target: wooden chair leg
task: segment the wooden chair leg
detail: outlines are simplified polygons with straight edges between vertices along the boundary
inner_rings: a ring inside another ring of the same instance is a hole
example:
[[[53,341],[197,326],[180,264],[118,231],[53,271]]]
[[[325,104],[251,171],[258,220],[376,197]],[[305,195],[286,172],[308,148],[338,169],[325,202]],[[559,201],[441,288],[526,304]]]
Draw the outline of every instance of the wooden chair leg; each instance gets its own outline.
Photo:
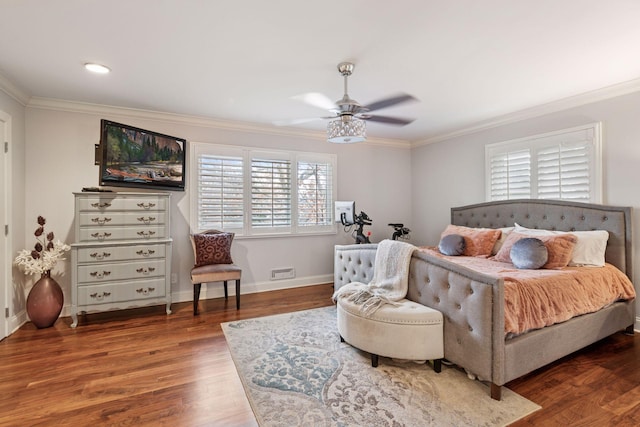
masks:
[[[224,292],[225,300],[229,299],[228,298],[228,289],[227,282],[226,280],[222,283],[224,283]]]
[[[194,292],[193,307],[194,316],[199,314],[198,313],[198,304],[200,295],[201,287],[201,283],[193,284],[194,288]]]
[[[377,367],[378,365],[378,355],[372,354],[371,355],[371,361],[372,367]]]
[[[236,282],[236,307],[238,311],[240,308],[240,279],[237,279]]]
[[[501,400],[501,390],[502,392],[501,386],[494,384],[496,383],[491,382],[490,385],[490,395],[492,399],[497,400]]]

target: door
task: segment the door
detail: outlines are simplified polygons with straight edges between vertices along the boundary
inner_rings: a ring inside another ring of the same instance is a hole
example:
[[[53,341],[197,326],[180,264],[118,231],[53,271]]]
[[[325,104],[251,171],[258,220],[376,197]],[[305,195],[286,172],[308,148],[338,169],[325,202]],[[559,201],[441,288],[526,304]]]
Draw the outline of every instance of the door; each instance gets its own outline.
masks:
[[[9,225],[9,218],[8,209],[10,205],[8,199],[10,196],[9,186],[10,174],[10,156],[8,152],[10,145],[10,137],[11,125],[10,116],[2,111],[0,111],[0,192],[0,340],[5,338],[8,334],[9,314],[8,302],[10,301],[9,292],[12,288],[11,271],[11,261],[12,261],[9,244],[10,240],[8,225]]]

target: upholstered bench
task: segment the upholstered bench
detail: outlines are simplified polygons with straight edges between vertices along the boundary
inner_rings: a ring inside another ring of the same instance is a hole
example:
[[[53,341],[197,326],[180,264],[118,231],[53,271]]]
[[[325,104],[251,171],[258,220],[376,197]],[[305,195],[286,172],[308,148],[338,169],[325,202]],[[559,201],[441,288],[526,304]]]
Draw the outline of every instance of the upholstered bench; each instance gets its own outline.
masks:
[[[339,298],[337,302],[337,318],[338,330],[342,341],[371,354],[371,362],[373,367],[378,366],[378,356],[400,359],[433,361],[434,370],[439,373],[441,369],[441,360],[444,356],[443,333],[443,315],[438,311],[407,299],[400,300],[398,305],[384,304],[367,318],[360,311],[361,306],[355,304],[344,298]]]

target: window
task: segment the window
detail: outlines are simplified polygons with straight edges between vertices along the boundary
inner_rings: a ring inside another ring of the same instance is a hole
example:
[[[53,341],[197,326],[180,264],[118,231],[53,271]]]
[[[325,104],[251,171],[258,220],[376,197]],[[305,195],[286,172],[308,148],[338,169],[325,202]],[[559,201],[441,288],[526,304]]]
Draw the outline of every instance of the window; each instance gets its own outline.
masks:
[[[272,151],[198,143],[191,143],[191,164],[196,165],[191,174],[192,202],[191,224],[193,230],[219,229],[234,232],[240,236],[273,235],[291,235],[309,233],[335,233],[333,213],[336,155]]]
[[[486,196],[489,201],[522,198],[558,199],[600,203],[602,198],[601,157],[601,140],[600,123],[593,124],[525,138],[487,145],[485,149]]]
[[[298,161],[297,166],[297,182],[298,200],[297,209],[298,227],[313,228],[330,226],[334,222],[333,213],[333,204],[334,200],[333,195],[333,164],[326,161],[318,161],[311,158],[300,157]]]
[[[255,155],[251,155],[251,227],[255,232],[259,229],[272,232],[285,231],[290,231],[292,224],[292,196],[291,160],[287,158],[288,152],[283,159],[268,153]]]

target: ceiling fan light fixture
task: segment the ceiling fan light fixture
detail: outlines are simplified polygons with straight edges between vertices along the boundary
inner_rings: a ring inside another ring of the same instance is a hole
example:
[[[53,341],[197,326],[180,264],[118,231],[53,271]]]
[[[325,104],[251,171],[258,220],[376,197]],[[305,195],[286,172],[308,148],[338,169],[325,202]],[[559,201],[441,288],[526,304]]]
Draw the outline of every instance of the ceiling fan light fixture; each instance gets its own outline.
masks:
[[[349,115],[345,115],[329,122],[327,126],[327,138],[328,142],[337,143],[354,143],[366,141],[366,122],[362,120]]]

